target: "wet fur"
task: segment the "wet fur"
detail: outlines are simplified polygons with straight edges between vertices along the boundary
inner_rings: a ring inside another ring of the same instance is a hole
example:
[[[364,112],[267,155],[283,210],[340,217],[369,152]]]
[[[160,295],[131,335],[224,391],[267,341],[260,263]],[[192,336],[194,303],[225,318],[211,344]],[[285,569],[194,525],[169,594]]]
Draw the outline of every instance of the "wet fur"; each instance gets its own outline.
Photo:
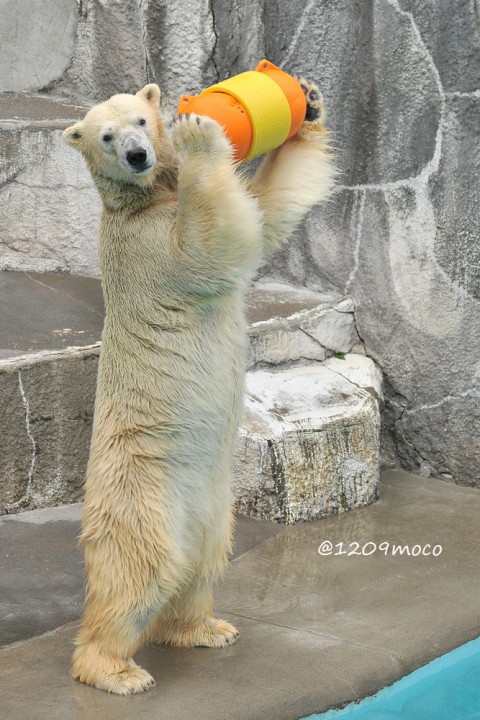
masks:
[[[246,182],[235,169],[231,148],[217,123],[193,116],[178,122],[170,138],[158,111],[159,90],[150,84],[135,96],[117,96],[91,110],[84,121],[65,131],[65,140],[82,152],[104,203],[100,233],[100,262],[106,308],[81,539],[88,580],[84,618],[76,642],[72,677],[112,693],[127,694],[146,690],[155,683],[148,672],[134,664],[131,656],[148,641],[186,647],[198,645],[221,647],[234,641],[238,633],[231,624],[213,617],[212,584],[226,566],[231,547],[232,527],[230,468],[236,431],[241,418],[246,340],[243,296],[252,274],[269,252],[283,244],[310,208],[329,193],[333,176],[326,129],[318,113],[314,122],[306,122],[297,135],[265,158],[252,181]],[[105,153],[98,138],[106,122],[125,129],[137,110],[147,117],[146,137],[157,155],[155,169],[142,176],[129,176],[113,152]]]

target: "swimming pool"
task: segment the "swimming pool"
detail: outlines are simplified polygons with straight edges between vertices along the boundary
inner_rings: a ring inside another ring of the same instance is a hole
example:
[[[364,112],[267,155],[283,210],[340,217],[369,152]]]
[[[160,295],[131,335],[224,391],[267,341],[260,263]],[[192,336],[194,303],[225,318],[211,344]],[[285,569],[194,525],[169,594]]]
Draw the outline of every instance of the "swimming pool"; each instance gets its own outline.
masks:
[[[480,637],[441,657],[359,703],[351,703],[342,710],[331,710],[323,714],[310,716],[302,720],[346,720],[350,718],[357,720],[480,720]]]

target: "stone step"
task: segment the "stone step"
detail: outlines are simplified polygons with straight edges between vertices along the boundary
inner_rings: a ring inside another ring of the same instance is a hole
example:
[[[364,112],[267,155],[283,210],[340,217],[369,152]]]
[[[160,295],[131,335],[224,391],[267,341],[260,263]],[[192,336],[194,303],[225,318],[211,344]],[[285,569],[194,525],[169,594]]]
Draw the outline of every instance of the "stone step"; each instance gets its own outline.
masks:
[[[335,353],[346,353],[352,351],[364,354],[364,349],[359,339],[354,322],[354,307],[351,298],[332,293],[318,293],[299,287],[265,279],[254,284],[254,288],[247,296],[247,308],[250,307],[249,350],[247,361],[247,369],[268,365],[276,365],[305,360],[322,361]]]
[[[3,322],[0,328],[0,395],[4,400],[0,431],[3,451],[0,456],[0,512],[16,512],[22,509],[63,504],[81,499],[91,431],[103,312],[100,282],[96,279],[42,274],[0,272],[0,303],[3,309]],[[344,361],[334,353],[364,352],[355,330],[353,306],[347,297],[318,294],[302,288],[266,281],[254,284],[247,294],[246,307],[249,329],[247,388],[256,387],[261,380],[281,380],[288,389],[297,386],[289,380],[291,373],[312,373],[312,385],[319,403],[339,402],[336,412],[347,426],[351,422],[351,407],[363,407],[362,383],[380,393],[379,372],[371,361],[359,354],[349,354]],[[299,504],[292,489],[284,492],[278,503],[272,501],[272,483],[279,483],[275,467],[260,463],[260,449],[265,446],[276,449],[266,425],[263,440],[251,428],[250,394],[247,398],[247,412],[235,465],[237,470],[236,504],[242,512],[287,522],[305,519],[372,500],[374,490],[344,492],[337,465],[331,480],[326,479],[317,452],[312,471],[325,483],[331,483],[331,500],[318,500],[309,510],[309,500]],[[307,414],[312,410],[310,438],[334,447],[315,406],[315,398],[307,392],[302,397]],[[300,456],[286,457],[282,472],[291,473]],[[371,394],[371,410],[377,413],[372,425],[378,422],[378,402]],[[332,500],[334,483],[341,487],[338,503]],[[301,459],[305,470],[313,458],[311,454]],[[336,401],[330,390],[336,382],[337,386]],[[285,425],[286,436],[292,436],[292,427]],[[304,437],[299,433],[297,445],[301,448]],[[245,459],[247,444],[253,455]],[[271,412],[265,399],[265,417]],[[371,451],[360,449],[359,458]],[[294,485],[300,493],[298,474]],[[347,439],[344,457],[350,452]]]
[[[256,370],[247,373],[246,411],[235,461],[235,501],[238,512],[261,518],[268,518],[288,524],[316,519],[373,502],[377,497],[379,477],[379,442],[380,422],[378,401],[381,396],[381,372],[369,358],[357,355],[347,355],[345,359],[333,358],[321,363],[284,369]]]
[[[2,319],[0,325],[0,360],[17,361],[26,355],[53,354],[65,350],[90,346],[100,341],[103,324],[104,310],[100,279],[87,277],[29,272],[0,272],[0,301],[2,308]],[[305,288],[263,279],[253,284],[246,294],[245,302],[249,336],[248,369],[302,360],[322,360],[336,353],[354,352],[365,354],[355,329],[353,302],[339,294],[316,293]]]

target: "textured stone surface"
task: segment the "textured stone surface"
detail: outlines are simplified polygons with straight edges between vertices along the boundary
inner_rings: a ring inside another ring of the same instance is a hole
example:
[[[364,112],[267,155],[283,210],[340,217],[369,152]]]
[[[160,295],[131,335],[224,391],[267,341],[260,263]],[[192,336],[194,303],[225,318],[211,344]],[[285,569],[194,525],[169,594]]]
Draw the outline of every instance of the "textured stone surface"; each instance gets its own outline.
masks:
[[[296,286],[286,283],[279,283],[265,277],[251,284],[251,288],[247,289],[245,297],[247,318],[250,324],[260,327],[260,323],[270,321],[274,318],[283,319],[321,306],[330,307],[334,304],[338,306],[339,311],[344,309],[346,303],[350,302],[347,297],[343,302],[340,293],[318,293],[301,286]],[[354,309],[353,304],[348,306],[348,311],[352,313]]]
[[[476,1],[466,0],[455,0],[454,4],[449,0],[399,0],[399,6],[405,11],[410,12],[421,36],[432,57],[446,91],[468,92],[479,90],[480,61],[478,33],[479,25],[479,9]]]
[[[32,441],[27,428],[25,403],[20,386],[20,375],[16,374],[10,374],[0,373],[0,396],[2,400],[2,419],[0,439],[0,514],[10,508],[18,510],[22,508],[24,499],[28,494],[28,487],[32,477],[33,450]]]
[[[100,280],[91,278],[33,273],[0,272],[0,305],[2,309],[2,318],[0,324],[0,361],[37,353],[46,353],[74,347],[88,346],[97,343],[100,339],[103,327],[104,307]]]
[[[478,9],[474,3],[461,3],[435,2],[380,0],[370,5],[355,3],[308,3],[309,22],[303,23],[296,47],[299,59],[304,57],[301,47],[316,46],[319,50],[331,123],[339,149],[338,160],[343,176],[331,203],[312,212],[293,243],[269,263],[268,273],[318,290],[334,288],[350,294],[355,302],[355,323],[368,353],[385,373],[384,460],[451,478],[460,483],[480,486],[480,445],[477,438],[480,421],[479,365],[480,341],[478,214],[480,179],[478,144],[480,57],[478,35]],[[288,16],[271,20],[285,38]],[[331,37],[339,44],[339,51],[331,51]],[[333,13],[338,19],[331,34]]]
[[[247,310],[250,306],[249,348],[247,360],[247,369],[267,365],[277,365],[304,360],[321,361],[335,352],[344,353],[351,351],[353,346],[359,341],[354,322],[354,307],[349,298],[342,298],[338,295],[313,293],[305,289],[272,282],[257,282],[247,298]],[[257,317],[264,318],[255,321]]]
[[[347,312],[333,308],[328,308],[318,312],[315,317],[310,317],[300,324],[300,329],[310,337],[329,350],[339,353],[345,353],[350,351],[355,343],[358,339],[353,320],[353,312]]]
[[[466,295],[480,302],[480,216],[478,210],[480,206],[480,182],[475,182],[480,176],[480,157],[478,151],[478,129],[480,125],[480,93],[476,96],[454,96],[446,100],[445,112],[444,148],[439,166],[439,172],[432,176],[430,185],[437,231],[434,242],[434,252],[435,258],[451,283],[463,289]]]
[[[61,140],[61,130],[85,114],[85,108],[64,103],[29,97],[3,96],[0,100],[0,201],[2,207],[2,222],[0,226],[0,267],[7,269],[49,272],[68,272],[87,275],[98,275],[96,239],[100,213],[100,202],[84,163],[79,154],[73,153]]]
[[[0,92],[20,92],[42,89],[62,76],[73,55],[75,32],[78,20],[78,6],[75,0],[42,0],[41,4],[29,0],[3,0],[1,10],[2,16],[0,26]]]
[[[342,376],[351,383],[369,392],[378,400],[383,401],[384,397],[383,392],[383,379],[381,370],[370,358],[355,354],[348,354],[344,358],[336,357],[332,357],[326,360],[323,364],[324,367]]]
[[[457,482],[480,485],[480,447],[475,429],[480,419],[477,378],[480,336],[478,214],[480,175],[477,133],[480,93],[479,8],[473,0],[337,0],[297,0],[293,3],[220,0],[169,3],[164,0],[62,1],[38,10],[32,1],[7,2],[1,29],[9,43],[1,45],[0,80],[10,89],[50,92],[87,105],[120,91],[134,91],[146,81],[157,81],[162,88],[164,113],[171,119],[181,92],[197,92],[215,80],[252,68],[263,55],[288,71],[317,79],[325,96],[341,175],[333,201],[311,213],[289,246],[272,260],[264,273],[312,288],[350,294],[355,302],[357,329],[369,353],[386,373],[386,409],[384,427],[384,460],[413,468],[428,467],[436,474],[452,475]],[[0,132],[0,142],[8,145],[9,162],[3,172],[0,266],[4,267],[97,274],[95,243],[98,203],[80,158],[58,145],[58,133],[38,129],[33,133]],[[9,51],[20,14],[25,20],[20,46],[28,44],[30,53]],[[438,407],[449,408],[447,427],[438,423]],[[316,347],[303,337],[302,355],[309,356]],[[416,413],[422,421],[412,433],[411,422]],[[42,25],[44,18],[53,20],[49,29]],[[71,168],[75,180],[65,179]]]
[[[377,497],[379,477],[379,410],[374,395],[335,371],[335,366],[325,367],[321,363],[279,371],[256,370],[247,374],[247,389],[244,421],[241,429],[239,448],[235,458],[235,499],[239,512],[291,524],[301,521],[316,519],[373,502]],[[361,358],[364,364],[374,365],[368,358]],[[376,394],[381,393],[381,382],[376,389]]]
[[[196,91],[216,81],[218,77],[212,57],[217,40],[214,18],[209,4],[200,0],[180,0],[174,3],[163,0],[147,0],[141,3],[134,0],[111,0],[107,3],[96,0],[82,0],[79,9],[78,28],[70,65],[55,86],[55,92],[74,97],[102,100],[117,92],[134,92],[147,81],[158,82],[163,90],[163,105],[166,112],[172,117],[181,94]]]
[[[16,512],[25,508],[57,505],[81,499],[91,432],[98,360],[98,349],[63,351],[58,354],[0,365],[0,395],[4,400],[0,430],[0,512]]]

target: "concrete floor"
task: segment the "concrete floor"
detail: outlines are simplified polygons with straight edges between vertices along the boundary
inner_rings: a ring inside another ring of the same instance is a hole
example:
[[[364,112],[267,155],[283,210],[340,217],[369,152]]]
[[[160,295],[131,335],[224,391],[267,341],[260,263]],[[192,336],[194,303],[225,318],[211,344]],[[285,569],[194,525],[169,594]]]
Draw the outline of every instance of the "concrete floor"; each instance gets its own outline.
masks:
[[[223,650],[151,648],[141,650],[135,658],[156,677],[157,687],[146,694],[129,698],[116,698],[69,680],[69,665],[76,622],[61,625],[77,617],[81,606],[81,560],[73,545],[78,529],[79,506],[27,513],[20,516],[3,518],[0,526],[1,638],[6,645],[0,652],[0,719],[68,720],[138,720],[293,720],[363,697],[479,634],[480,560],[480,491],[393,471],[384,474],[379,503],[320,521],[287,528],[247,518],[238,519],[236,555],[216,594],[218,614],[234,622],[242,632],[236,645]],[[400,556],[378,551],[370,555],[320,555],[317,548],[326,540],[347,550],[350,542],[409,545],[442,545],[440,556]],[[46,634],[29,640],[24,638],[49,630]]]

